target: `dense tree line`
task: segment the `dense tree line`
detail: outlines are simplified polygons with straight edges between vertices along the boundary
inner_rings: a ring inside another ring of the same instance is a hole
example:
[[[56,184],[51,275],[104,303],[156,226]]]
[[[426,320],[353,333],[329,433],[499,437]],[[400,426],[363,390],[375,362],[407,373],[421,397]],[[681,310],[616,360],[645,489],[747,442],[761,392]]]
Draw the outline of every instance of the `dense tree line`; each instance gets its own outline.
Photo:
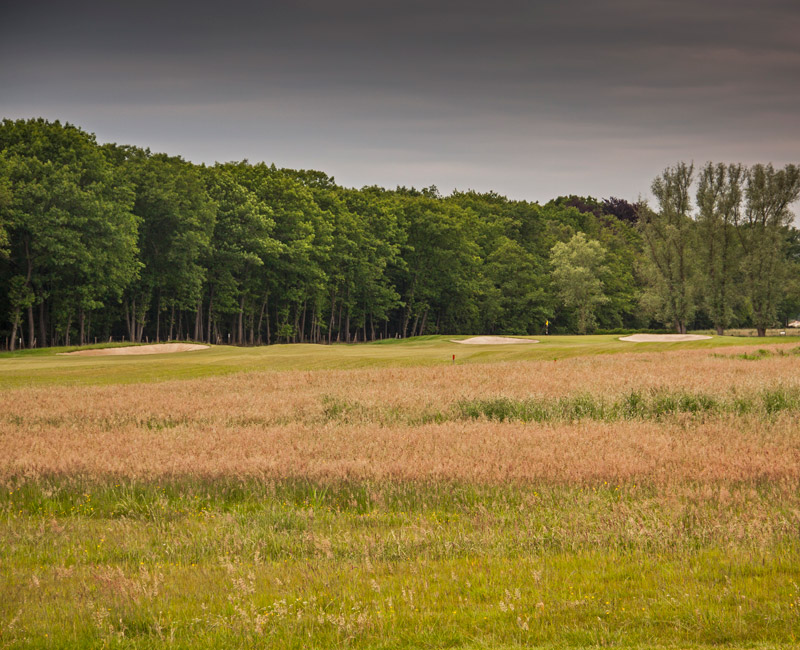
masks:
[[[434,188],[343,188],[322,172],[283,169],[247,161],[206,166],[131,146],[99,145],[93,136],[73,126],[39,119],[0,123],[0,340],[9,348],[88,343],[111,338],[138,341],[189,339],[216,343],[349,342],[456,332],[540,334],[549,319],[551,333],[618,328],[713,326],[752,325],[761,331],[800,310],[800,237],[792,225],[789,207],[800,191],[797,167],[775,170],[770,166],[709,165],[700,172],[693,204],[694,168],[682,164],[665,171],[652,185],[657,207],[615,198],[562,197],[544,205],[508,199],[493,193],[456,192],[444,197]]]

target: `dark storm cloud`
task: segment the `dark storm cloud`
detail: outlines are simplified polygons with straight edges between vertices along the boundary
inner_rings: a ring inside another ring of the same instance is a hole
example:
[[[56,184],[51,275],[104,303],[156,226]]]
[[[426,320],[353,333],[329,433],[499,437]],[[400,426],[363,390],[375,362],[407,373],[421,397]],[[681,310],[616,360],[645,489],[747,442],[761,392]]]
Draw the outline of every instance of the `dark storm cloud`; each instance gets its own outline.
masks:
[[[663,167],[680,159],[790,162],[799,145],[800,14],[794,2],[721,0],[708,2],[615,0],[608,2],[326,2],[309,0],[293,3],[95,3],[19,4],[5,12],[0,34],[0,113],[13,117],[35,115],[71,120],[96,133],[100,139],[131,142],[186,155],[190,160],[265,159],[281,165],[324,169],[345,184],[408,184],[497,190],[515,197],[545,200],[563,192],[635,197]]]

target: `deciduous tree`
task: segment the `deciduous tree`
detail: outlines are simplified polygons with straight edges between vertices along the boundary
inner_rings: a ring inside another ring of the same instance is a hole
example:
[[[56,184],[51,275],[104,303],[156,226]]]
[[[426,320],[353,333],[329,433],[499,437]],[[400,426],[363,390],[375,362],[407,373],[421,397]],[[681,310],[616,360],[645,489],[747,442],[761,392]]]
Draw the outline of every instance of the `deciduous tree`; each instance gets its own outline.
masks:
[[[745,194],[746,206],[737,230],[743,249],[742,265],[746,282],[748,304],[759,336],[765,336],[767,328],[775,324],[777,317],[777,308],[783,298],[788,268],[787,253],[788,230],[793,218],[789,206],[800,197],[800,169],[795,165],[787,165],[781,170],[775,170],[771,164],[765,165],[758,164],[749,169]]]
[[[661,321],[673,324],[678,333],[685,333],[696,307],[696,269],[694,257],[694,225],[690,215],[691,205],[690,192],[693,176],[693,166],[680,162],[675,167],[667,168],[652,184],[652,191],[658,202],[658,212],[653,211],[642,205],[640,211],[640,231],[643,237],[645,258],[642,270],[648,285],[641,300],[646,309]]]
[[[735,228],[741,217],[742,187],[746,172],[741,164],[724,165],[708,163],[700,172],[696,198],[698,209],[697,223],[698,227],[697,241],[700,276],[703,280],[701,289],[707,312],[720,336],[729,325],[740,291],[739,249]]]
[[[133,194],[127,182],[108,161],[92,136],[73,126],[39,120],[3,121],[0,127],[0,147],[3,151],[3,174],[12,188],[3,210],[9,232],[10,248],[8,275],[11,279],[12,320],[16,322],[21,311],[26,311],[28,323],[27,344],[31,348],[36,340],[34,306],[39,305],[39,345],[47,345],[48,322],[70,342],[71,325],[78,321],[80,343],[85,342],[85,322],[90,312],[118,299],[136,272],[136,219],[131,211]]]
[[[576,312],[578,332],[584,334],[595,325],[595,308],[608,300],[604,293],[604,285],[601,277],[607,270],[604,264],[606,251],[598,241],[588,239],[584,233],[577,233],[567,242],[558,242],[552,248],[550,257],[553,283],[563,304]]]

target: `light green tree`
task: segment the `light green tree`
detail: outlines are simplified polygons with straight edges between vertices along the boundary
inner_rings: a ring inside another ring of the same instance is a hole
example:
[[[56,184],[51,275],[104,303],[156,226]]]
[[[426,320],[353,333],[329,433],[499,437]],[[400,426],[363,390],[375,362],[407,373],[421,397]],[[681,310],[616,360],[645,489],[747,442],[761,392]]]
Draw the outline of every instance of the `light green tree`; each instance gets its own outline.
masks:
[[[494,243],[493,249],[488,255],[485,262],[485,270],[497,293],[496,303],[498,307],[494,322],[487,320],[490,313],[484,306],[481,310],[486,324],[486,330],[492,332],[497,325],[497,321],[502,317],[502,329],[505,333],[526,334],[537,332],[534,325],[545,321],[550,315],[543,307],[544,290],[542,286],[542,268],[535,256],[528,252],[518,243],[505,236],[500,236]]]
[[[608,300],[604,293],[604,284],[601,277],[607,270],[604,264],[606,251],[598,241],[588,239],[584,233],[577,233],[567,242],[558,242],[551,248],[550,259],[552,270],[552,281],[564,306],[575,310],[579,334],[584,334],[595,325],[595,308]]]

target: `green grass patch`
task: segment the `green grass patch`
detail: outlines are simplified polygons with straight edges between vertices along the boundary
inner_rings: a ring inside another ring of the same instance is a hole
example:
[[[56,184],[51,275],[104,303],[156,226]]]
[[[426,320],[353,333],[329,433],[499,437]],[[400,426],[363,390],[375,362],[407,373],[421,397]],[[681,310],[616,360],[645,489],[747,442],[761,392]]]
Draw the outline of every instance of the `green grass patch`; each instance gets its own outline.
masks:
[[[663,389],[632,391],[613,400],[602,395],[584,393],[556,398],[533,397],[520,399],[501,396],[486,398],[462,399],[449,408],[439,409],[432,407],[418,411],[404,410],[397,407],[368,406],[357,401],[327,395],[322,397],[324,422],[369,422],[387,425],[402,423],[413,425],[482,418],[493,421],[546,422],[569,422],[583,420],[610,422],[625,420],[655,420],[684,415],[703,417],[731,415],[748,415],[763,418],[770,418],[784,412],[800,412],[800,387],[788,386],[777,386],[749,394],[732,392],[727,395],[719,395]]]
[[[598,395],[584,394],[553,399],[544,398],[514,399],[505,397],[484,399],[463,400],[458,403],[456,414],[464,418],[485,418],[498,421],[547,422],[570,421],[585,419],[608,421],[639,419],[657,419],[681,414],[702,415],[718,415],[727,413],[772,415],[784,411],[800,411],[800,389],[790,388],[777,388],[762,391],[754,396],[722,398],[716,396],[678,391],[635,391],[615,400],[610,400]]]
[[[650,647],[791,645],[800,633],[800,553],[797,486],[760,483],[660,487],[624,484],[482,486],[452,483],[315,483],[299,479],[276,482],[175,479],[164,483],[92,482],[54,477],[35,481],[20,479],[0,491],[0,640],[12,647],[194,647],[355,648],[584,646]]]
[[[714,358],[732,359],[730,358],[751,361],[757,361],[777,357],[800,356],[800,346],[787,349],[779,348],[773,350],[759,349],[753,352],[748,352],[740,354],[713,354]]]

